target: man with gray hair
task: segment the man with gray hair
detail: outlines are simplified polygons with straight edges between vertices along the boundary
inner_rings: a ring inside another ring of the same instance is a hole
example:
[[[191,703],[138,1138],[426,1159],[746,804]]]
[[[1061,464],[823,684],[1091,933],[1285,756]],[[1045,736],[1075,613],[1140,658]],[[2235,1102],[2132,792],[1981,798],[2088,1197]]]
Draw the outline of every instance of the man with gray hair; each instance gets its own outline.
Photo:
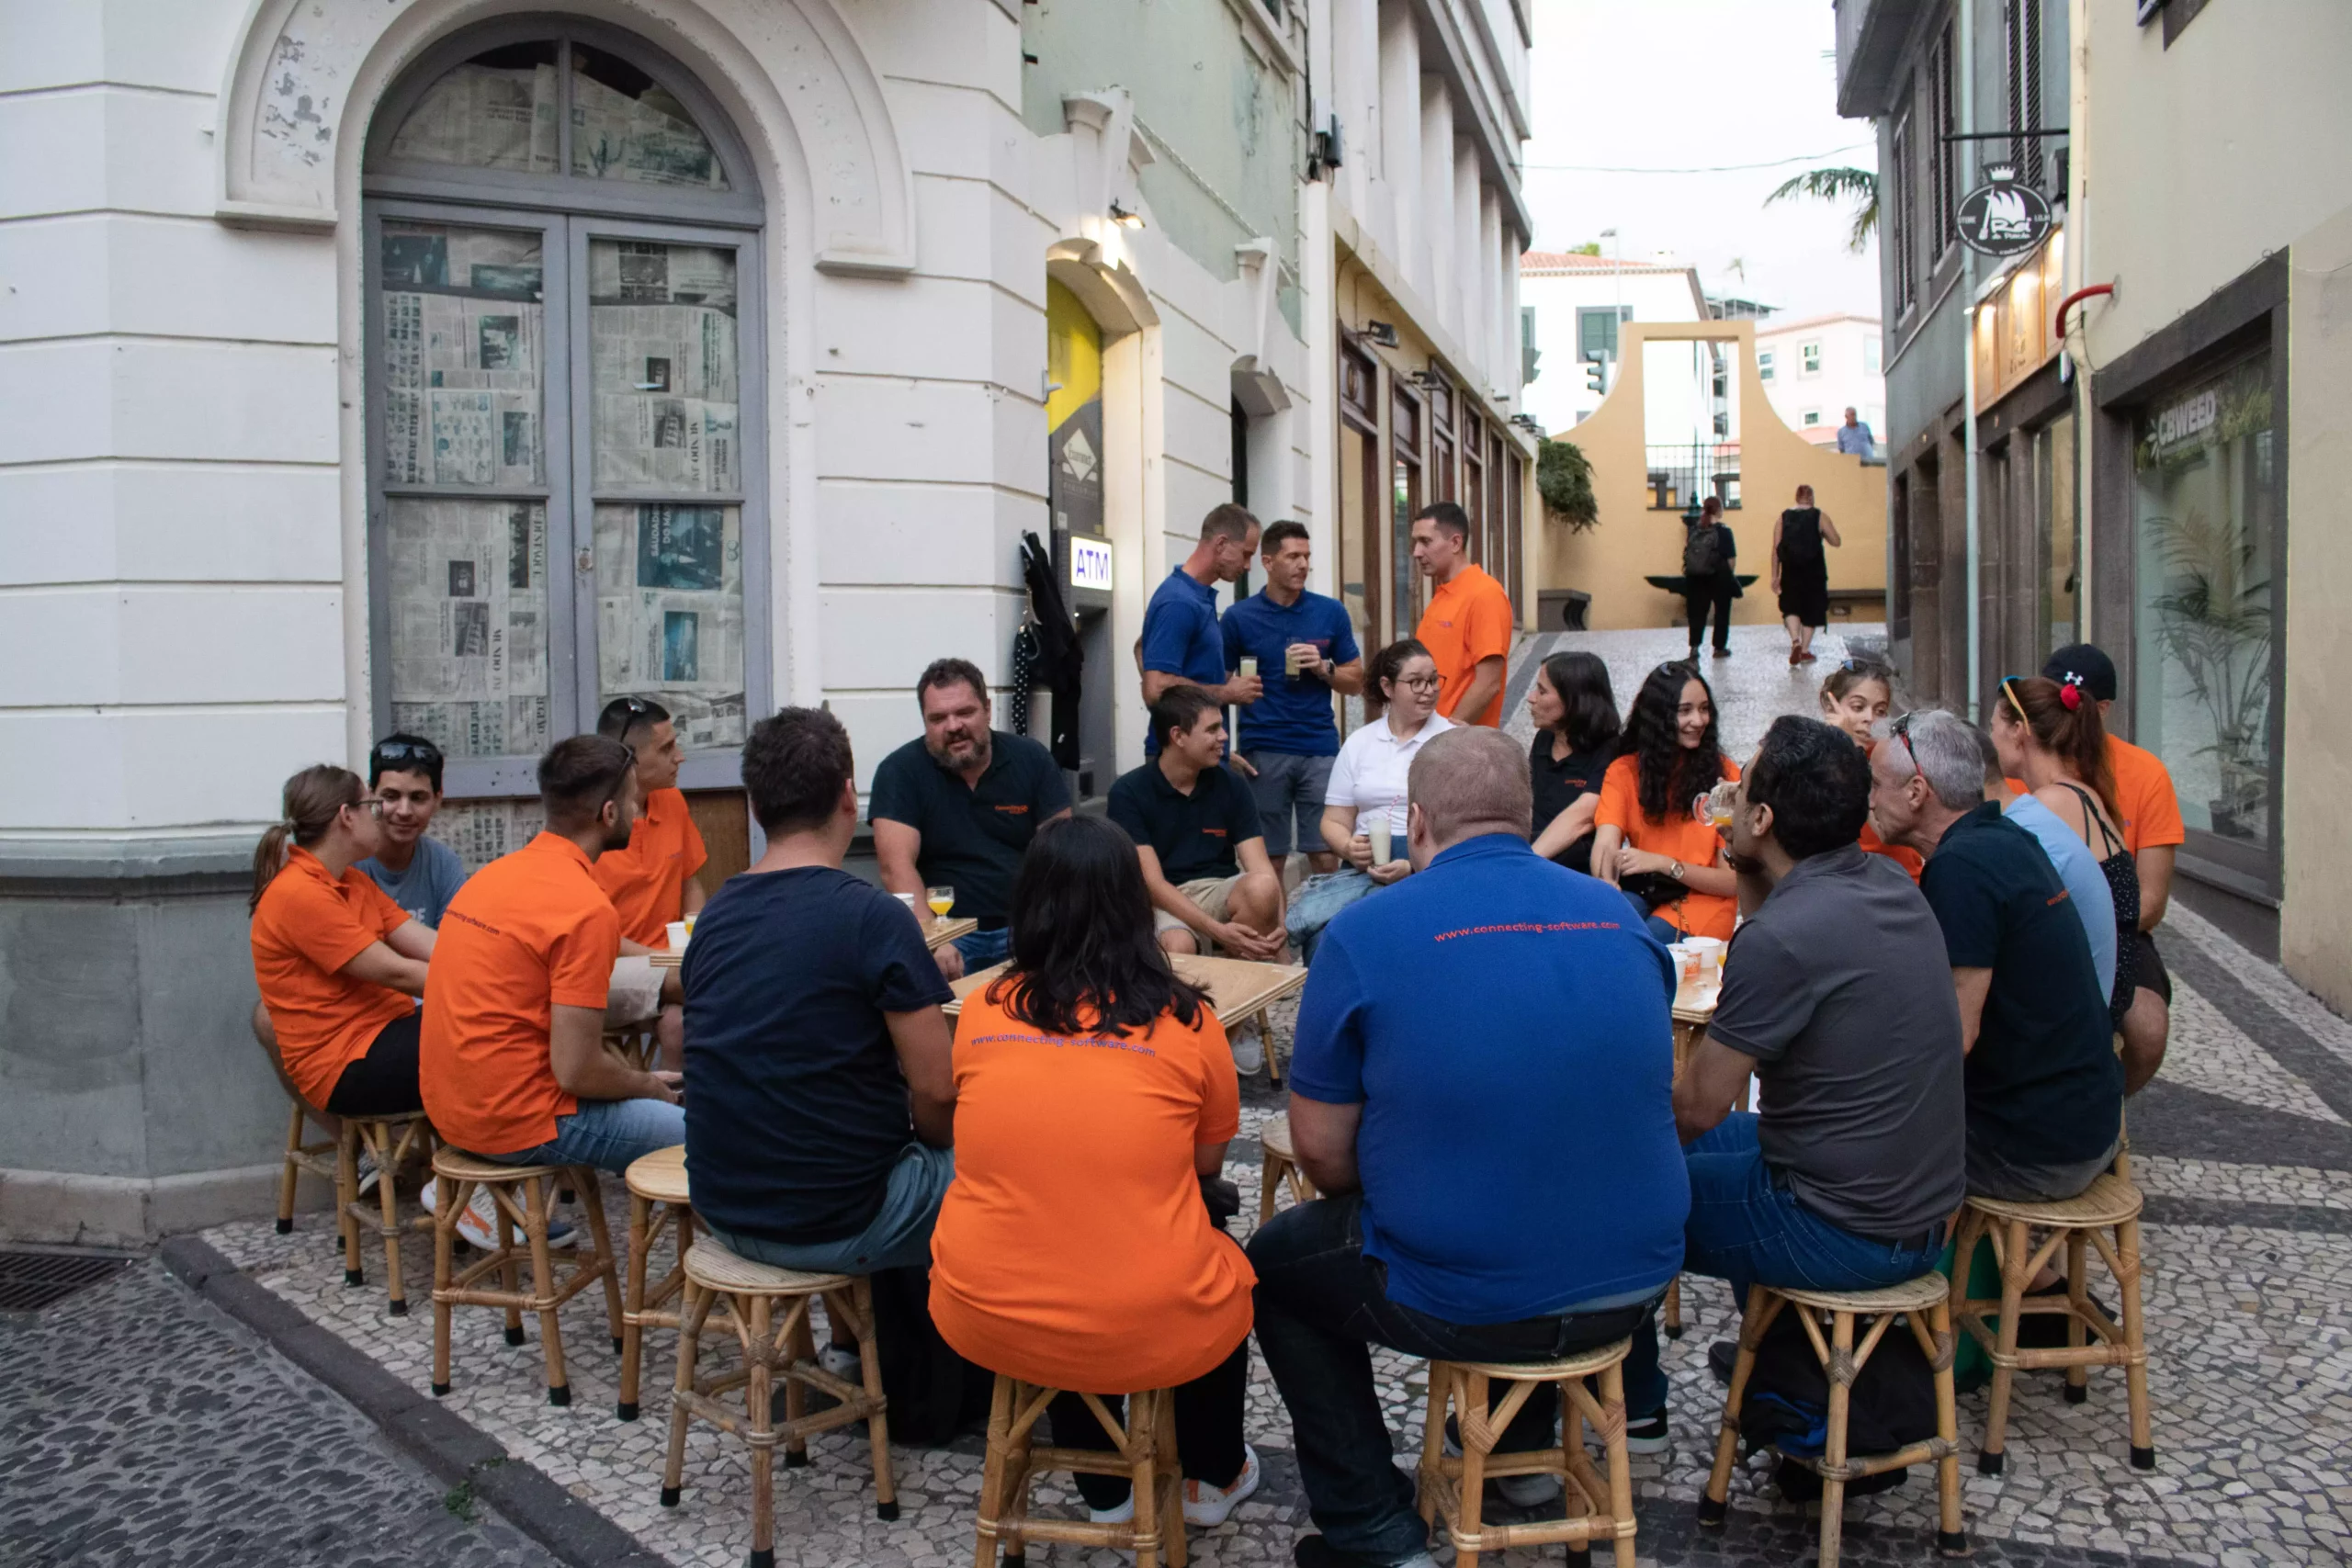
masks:
[[[1947,712],[1929,709],[1899,718],[1871,760],[1871,818],[1883,841],[1910,847],[1928,859],[1919,887],[1942,929],[1961,1016],[1967,1104],[1966,1183],[1970,1193],[2014,1201],[2051,1201],[2076,1196],[2113,1162],[2120,1142],[2123,1081],[2086,935],[2065,886],[2036,839],[1984,797],[1983,752],[1976,728]]]
[[[1260,1348],[1292,1415],[1297,1460],[1313,1518],[1321,1530],[1295,1548],[1303,1568],[1431,1568],[1411,1479],[1395,1467],[1390,1430],[1376,1397],[1367,1340],[1418,1357],[1476,1361],[1541,1361],[1648,1331],[1652,1306],[1681,1265],[1690,1189],[1671,1108],[1670,962],[1612,888],[1535,855],[1528,840],[1532,800],[1524,749],[1497,729],[1460,726],[1427,742],[1408,773],[1409,877],[1340,912],[1325,931],[1300,1005],[1289,1114],[1295,1154],[1321,1197],[1276,1215],[1250,1241]],[[1525,1402],[1498,1444],[1507,1452],[1550,1446],[1558,1405],[1548,1387]],[[1624,1375],[1629,1427],[1664,1427],[1667,1386],[1653,1359],[1645,1376]],[[1541,1477],[1498,1483],[1515,1505],[1557,1495]],[[1605,1176],[1606,1201],[1587,1201],[1598,1173]]]

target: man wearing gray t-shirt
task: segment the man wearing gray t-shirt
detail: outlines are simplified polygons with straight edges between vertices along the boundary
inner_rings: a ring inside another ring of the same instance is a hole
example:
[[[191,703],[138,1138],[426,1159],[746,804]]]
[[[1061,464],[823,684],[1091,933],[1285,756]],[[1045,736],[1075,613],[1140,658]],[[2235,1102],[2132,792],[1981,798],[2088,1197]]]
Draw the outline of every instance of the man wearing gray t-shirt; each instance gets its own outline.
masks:
[[[1931,908],[1896,864],[1859,849],[1871,784],[1866,756],[1844,732],[1808,717],[1777,719],[1743,776],[1730,838],[1747,919],[1731,943],[1717,1012],[1678,1080],[1674,1107],[1692,1190],[1684,1269],[1726,1280],[1741,1302],[1751,1283],[1853,1291],[1895,1285],[1936,1268],[1950,1216],[1964,1198],[1964,1100],[1962,1032],[1943,935]],[[1731,1111],[1751,1070],[1760,1085],[1758,1112]],[[1654,1337],[1638,1335],[1627,1374],[1656,1348]]]

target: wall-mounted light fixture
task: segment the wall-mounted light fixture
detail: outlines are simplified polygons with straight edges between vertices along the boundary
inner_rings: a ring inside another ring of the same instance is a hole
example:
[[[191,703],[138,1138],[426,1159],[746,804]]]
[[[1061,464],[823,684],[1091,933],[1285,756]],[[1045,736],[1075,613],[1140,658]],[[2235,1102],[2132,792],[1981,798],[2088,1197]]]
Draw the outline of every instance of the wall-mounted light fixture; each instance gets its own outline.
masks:
[[[1125,227],[1139,229],[1145,226],[1145,220],[1139,213],[1129,209],[1114,199],[1109,206],[1109,215],[1113,221]]]
[[[1379,346],[1392,348],[1398,347],[1399,340],[1396,327],[1392,324],[1382,321],[1373,320],[1365,322],[1365,333],[1372,342]]]
[[[1448,385],[1446,378],[1434,369],[1425,367],[1411,374],[1410,378],[1415,384],[1427,390],[1433,390]]]

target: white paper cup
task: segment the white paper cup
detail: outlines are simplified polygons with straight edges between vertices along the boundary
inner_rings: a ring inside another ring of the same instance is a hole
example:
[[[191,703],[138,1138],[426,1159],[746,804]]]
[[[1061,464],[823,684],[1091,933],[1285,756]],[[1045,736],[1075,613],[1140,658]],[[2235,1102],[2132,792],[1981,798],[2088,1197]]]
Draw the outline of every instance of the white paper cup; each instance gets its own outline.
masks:
[[[920,907],[918,895],[907,892],[899,892],[892,895],[920,919],[928,911]]]
[[[1708,971],[1719,972],[1723,964],[1726,944],[1719,939],[1702,937],[1690,937],[1682,944],[1698,958],[1702,975]]]
[[[691,925],[687,920],[669,921],[666,926],[666,937],[669,950],[673,953],[682,953],[687,945],[691,932]]]

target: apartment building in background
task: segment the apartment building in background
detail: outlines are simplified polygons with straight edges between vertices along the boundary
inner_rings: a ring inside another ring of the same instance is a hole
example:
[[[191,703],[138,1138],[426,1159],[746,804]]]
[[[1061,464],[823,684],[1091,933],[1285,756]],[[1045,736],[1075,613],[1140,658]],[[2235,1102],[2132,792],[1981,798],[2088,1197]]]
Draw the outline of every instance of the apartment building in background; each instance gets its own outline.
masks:
[[[1521,301],[1532,317],[1533,341],[1540,352],[1538,370],[1523,394],[1527,410],[1545,432],[1559,436],[1594,412],[1615,380],[1621,357],[1620,326],[1626,322],[1688,322],[1707,320],[1713,313],[1694,267],[1659,259],[1639,260],[1577,253],[1531,252],[1521,258]]]
[[[1847,407],[1855,408],[1860,420],[1875,433],[1884,422],[1884,381],[1881,367],[1882,323],[1876,316],[1834,313],[1782,322],[1768,317],[1758,322],[1756,341],[1757,369],[1770,400],[1784,423],[1810,443],[1835,446]]]

